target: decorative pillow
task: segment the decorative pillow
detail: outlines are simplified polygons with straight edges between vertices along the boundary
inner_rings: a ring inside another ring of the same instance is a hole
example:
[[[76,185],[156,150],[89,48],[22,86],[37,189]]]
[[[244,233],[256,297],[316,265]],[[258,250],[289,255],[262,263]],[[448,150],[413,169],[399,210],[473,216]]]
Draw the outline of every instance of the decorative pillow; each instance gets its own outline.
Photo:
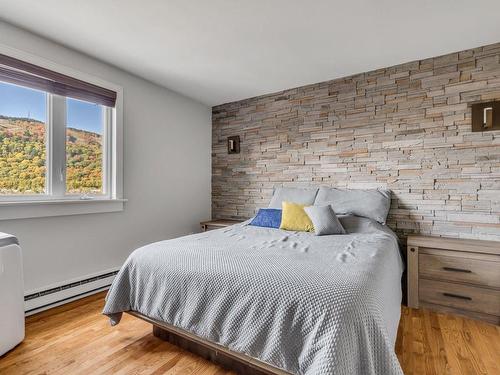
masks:
[[[279,228],[281,223],[282,213],[282,209],[259,209],[257,214],[250,223],[249,225],[263,227],[275,228]]]
[[[391,200],[391,194],[390,190],[379,189],[357,190],[330,188],[321,187],[316,197],[314,205],[331,205],[336,214],[350,214],[370,218],[375,220],[384,225],[390,208]]]
[[[310,232],[314,231],[314,226],[310,219],[304,210],[304,205],[295,203],[287,202],[282,202],[282,218],[280,228],[281,229],[293,231],[303,231]]]
[[[312,205],[314,201],[319,188],[299,188],[279,187],[274,190],[273,196],[268,207],[270,208],[281,209],[282,207],[282,202],[292,202],[304,205]]]
[[[345,234],[346,232],[344,228],[340,222],[331,206],[327,205],[328,206],[314,206],[304,207],[305,211],[313,223],[315,234],[319,236],[322,235]]]

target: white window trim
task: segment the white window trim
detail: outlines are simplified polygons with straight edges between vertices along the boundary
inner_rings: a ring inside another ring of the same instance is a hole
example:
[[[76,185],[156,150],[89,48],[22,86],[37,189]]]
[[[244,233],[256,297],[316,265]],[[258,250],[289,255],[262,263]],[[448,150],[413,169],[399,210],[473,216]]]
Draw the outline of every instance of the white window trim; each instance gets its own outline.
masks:
[[[108,116],[114,116],[104,136],[104,143],[111,152],[112,156],[111,160],[105,156],[103,161],[106,165],[104,178],[107,179],[107,185],[110,191],[105,191],[103,195],[96,196],[89,199],[80,199],[80,196],[63,195],[53,190],[56,186],[48,186],[48,193],[57,193],[53,195],[39,195],[21,196],[7,200],[0,199],[0,220],[83,214],[122,211],[125,200],[123,196],[123,87],[88,74],[0,43],[0,53],[70,76],[95,85],[115,91],[117,95],[115,111],[106,111]],[[56,173],[61,170],[60,167],[50,164],[54,159],[48,157],[49,162],[47,166],[47,173]],[[48,131],[49,136],[54,132]],[[48,153],[55,150],[47,150]],[[49,112],[48,116],[53,116]]]

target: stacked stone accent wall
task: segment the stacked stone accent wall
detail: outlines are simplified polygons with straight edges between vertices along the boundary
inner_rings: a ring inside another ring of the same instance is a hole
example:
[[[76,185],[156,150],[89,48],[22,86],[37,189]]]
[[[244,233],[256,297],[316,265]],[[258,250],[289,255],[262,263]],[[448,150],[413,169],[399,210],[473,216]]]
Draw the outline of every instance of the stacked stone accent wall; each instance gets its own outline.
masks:
[[[353,188],[367,188],[384,187],[392,190],[393,198],[388,224],[402,237],[412,233],[500,240],[500,131],[471,133],[471,103],[500,99],[500,43],[413,62],[222,105],[213,108],[212,207],[214,218],[248,218],[268,203],[275,186],[329,186]],[[239,134],[241,141],[241,154],[228,154],[226,139]]]

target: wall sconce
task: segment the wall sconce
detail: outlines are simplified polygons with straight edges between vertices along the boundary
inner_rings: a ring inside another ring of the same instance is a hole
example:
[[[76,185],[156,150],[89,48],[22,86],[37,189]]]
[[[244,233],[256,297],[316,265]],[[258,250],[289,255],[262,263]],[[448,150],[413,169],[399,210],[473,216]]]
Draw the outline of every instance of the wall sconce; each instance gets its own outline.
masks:
[[[240,152],[240,137],[238,136],[231,136],[227,138],[227,142],[228,154],[239,154]]]
[[[472,104],[472,132],[481,132],[495,130],[500,130],[500,101],[494,101],[490,102]]]

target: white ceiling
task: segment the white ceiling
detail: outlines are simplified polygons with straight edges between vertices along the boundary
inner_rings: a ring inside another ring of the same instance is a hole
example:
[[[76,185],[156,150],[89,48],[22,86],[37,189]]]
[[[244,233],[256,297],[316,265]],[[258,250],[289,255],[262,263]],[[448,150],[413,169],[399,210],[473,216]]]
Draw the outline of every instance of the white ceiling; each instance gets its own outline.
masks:
[[[0,17],[4,20],[71,47],[210,105],[214,105],[353,74],[422,58],[429,57],[500,41],[500,1],[496,0],[329,0],[85,0],[0,0]]]

